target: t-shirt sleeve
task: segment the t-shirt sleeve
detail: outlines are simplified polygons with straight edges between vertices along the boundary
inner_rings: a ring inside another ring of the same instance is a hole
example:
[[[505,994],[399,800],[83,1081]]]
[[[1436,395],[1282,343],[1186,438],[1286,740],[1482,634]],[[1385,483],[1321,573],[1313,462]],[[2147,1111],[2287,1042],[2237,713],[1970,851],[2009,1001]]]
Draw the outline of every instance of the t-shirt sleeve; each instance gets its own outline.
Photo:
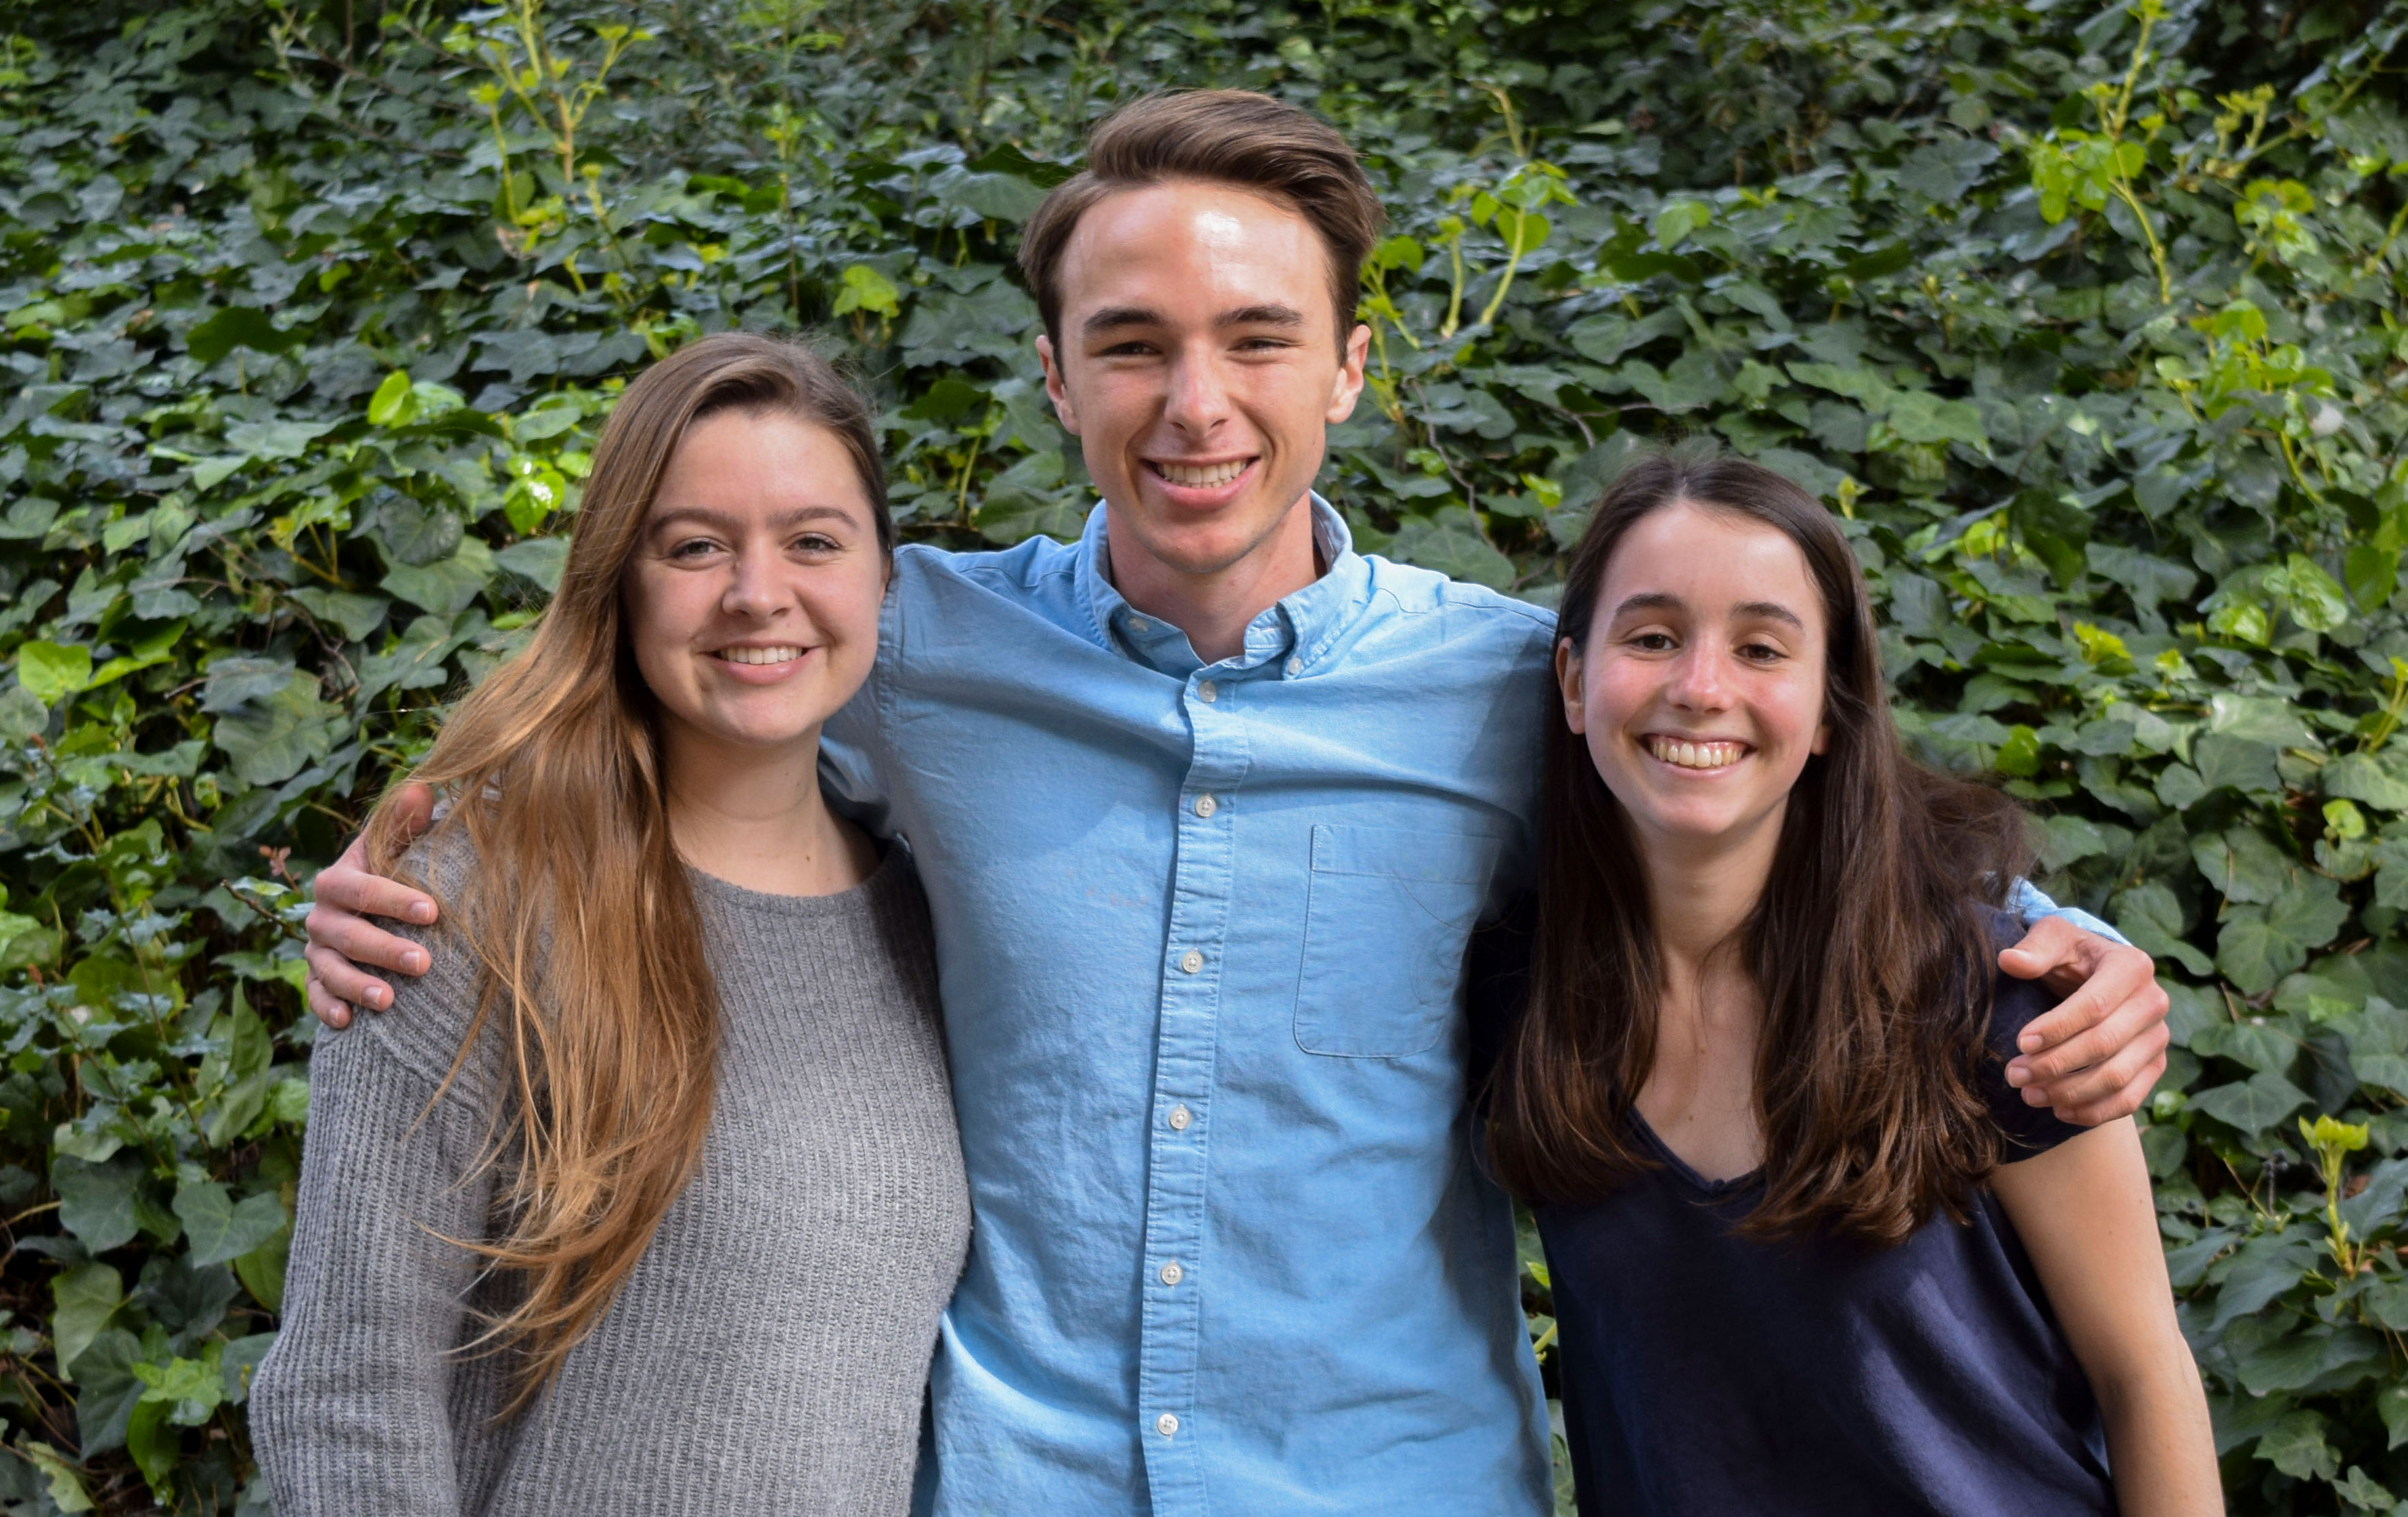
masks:
[[[2057,1004],[2058,997],[2039,981],[2020,980],[1998,970],[1994,975],[1991,1008],[1986,1032],[1987,1055],[1982,1063],[1981,1085],[1995,1123],[2006,1140],[2002,1162],[2032,1157],[2088,1130],[2059,1119],[2050,1108],[2028,1105],[2021,1090],[2007,1084],[2004,1066],[2021,1052],[2016,1042],[2024,1027]],[[1988,927],[1994,952],[2011,946],[2024,935],[2021,922],[2001,910],[1994,913]]]
[[[1482,925],[1472,936],[1467,952],[1467,1011],[1469,1023],[1468,1087],[1475,1098],[1484,1100],[1487,1081],[1527,1000],[1536,921],[1536,897],[1525,894],[1498,920]]]

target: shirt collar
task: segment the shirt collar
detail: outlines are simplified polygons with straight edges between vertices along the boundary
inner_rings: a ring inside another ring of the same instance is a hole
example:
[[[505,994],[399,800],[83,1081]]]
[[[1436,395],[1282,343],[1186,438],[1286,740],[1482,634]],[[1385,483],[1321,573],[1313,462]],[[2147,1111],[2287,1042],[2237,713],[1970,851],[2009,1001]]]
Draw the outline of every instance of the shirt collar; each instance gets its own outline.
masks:
[[[1214,667],[1235,673],[1264,667],[1293,679],[1308,671],[1370,597],[1369,564],[1353,550],[1351,532],[1340,514],[1315,492],[1309,497],[1315,545],[1326,570],[1316,580],[1256,616],[1247,628],[1244,651]],[[1110,580],[1107,541],[1107,507],[1099,501],[1091,511],[1076,551],[1076,575],[1104,639],[1164,673],[1183,679],[1203,667],[1182,630],[1132,608]]]

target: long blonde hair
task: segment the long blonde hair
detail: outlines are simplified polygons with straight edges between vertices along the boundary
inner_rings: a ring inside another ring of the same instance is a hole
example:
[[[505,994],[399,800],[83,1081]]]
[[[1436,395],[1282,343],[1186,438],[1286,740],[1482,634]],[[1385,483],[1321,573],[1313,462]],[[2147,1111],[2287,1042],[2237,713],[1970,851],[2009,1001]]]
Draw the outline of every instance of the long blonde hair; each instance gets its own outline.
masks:
[[[825,361],[792,341],[737,332],[700,338],[640,375],[615,406],[598,443],[559,586],[528,645],[459,702],[409,780],[430,784],[452,802],[429,839],[455,831],[470,847],[474,876],[444,912],[480,966],[479,1000],[453,1076],[489,1026],[499,1026],[509,1088],[486,1162],[501,1164],[509,1225],[498,1240],[461,1240],[523,1287],[479,1341],[520,1360],[514,1411],[549,1382],[574,1344],[595,1327],[698,1163],[712,1108],[719,1037],[717,992],[704,952],[697,909],[668,827],[657,714],[623,628],[622,582],[669,458],[698,418],[726,409],[787,414],[832,432],[845,446],[871,502],[882,550],[892,551],[893,529],[867,408]],[[372,868],[393,874],[411,839],[388,796],[365,833]]]

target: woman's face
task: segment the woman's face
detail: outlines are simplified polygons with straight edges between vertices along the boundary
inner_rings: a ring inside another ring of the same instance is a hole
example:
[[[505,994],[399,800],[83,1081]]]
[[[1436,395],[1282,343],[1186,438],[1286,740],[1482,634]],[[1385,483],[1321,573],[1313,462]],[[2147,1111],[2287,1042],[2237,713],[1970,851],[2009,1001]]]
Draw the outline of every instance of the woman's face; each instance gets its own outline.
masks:
[[[1810,756],[1825,748],[1826,611],[1802,552],[1784,533],[1749,519],[1681,502],[1653,512],[1627,530],[1609,561],[1584,650],[1559,642],[1556,671],[1567,721],[1583,737],[1600,777],[1631,819],[1643,845],[1681,849],[1776,841],[1786,798]]]
[[[815,743],[822,723],[864,682],[874,660],[887,564],[878,543],[872,505],[845,446],[831,431],[781,411],[717,411],[692,425],[666,467],[623,582],[623,604],[637,665],[676,735],[741,749]]]

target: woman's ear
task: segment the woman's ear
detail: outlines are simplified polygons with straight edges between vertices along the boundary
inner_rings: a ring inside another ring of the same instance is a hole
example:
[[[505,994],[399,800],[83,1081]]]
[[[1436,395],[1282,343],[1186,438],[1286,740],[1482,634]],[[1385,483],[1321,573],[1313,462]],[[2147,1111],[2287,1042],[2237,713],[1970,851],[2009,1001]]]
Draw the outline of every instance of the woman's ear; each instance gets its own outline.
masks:
[[[1571,732],[1584,736],[1585,731],[1584,693],[1583,681],[1581,654],[1570,638],[1559,638],[1555,653],[1555,670],[1563,705],[1566,723]]]

